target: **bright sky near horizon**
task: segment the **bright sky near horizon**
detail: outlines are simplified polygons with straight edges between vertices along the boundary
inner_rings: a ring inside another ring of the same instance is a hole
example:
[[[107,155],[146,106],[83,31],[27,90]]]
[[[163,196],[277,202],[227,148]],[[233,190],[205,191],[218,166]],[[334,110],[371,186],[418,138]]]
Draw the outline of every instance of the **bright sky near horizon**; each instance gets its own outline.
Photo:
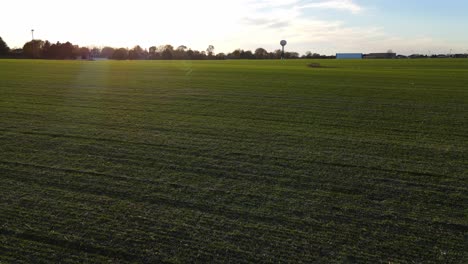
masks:
[[[468,1],[464,0],[267,0],[166,0],[116,0],[110,1],[82,0],[75,2],[59,0],[15,0],[2,3],[0,19],[0,36],[11,48],[20,47],[31,38],[31,29],[35,30],[35,38],[57,42],[69,41],[80,46],[95,46],[132,47],[138,44],[144,48],[168,44],[175,46],[185,45],[193,49],[204,50],[211,44],[215,46],[215,52],[229,52],[238,48],[255,50],[259,46],[271,51],[279,48],[280,39],[287,39],[289,44],[286,49],[302,53],[309,51],[325,54],[333,54],[339,52],[385,52],[390,49],[400,54],[421,53],[468,53],[468,17],[465,13],[468,9]]]

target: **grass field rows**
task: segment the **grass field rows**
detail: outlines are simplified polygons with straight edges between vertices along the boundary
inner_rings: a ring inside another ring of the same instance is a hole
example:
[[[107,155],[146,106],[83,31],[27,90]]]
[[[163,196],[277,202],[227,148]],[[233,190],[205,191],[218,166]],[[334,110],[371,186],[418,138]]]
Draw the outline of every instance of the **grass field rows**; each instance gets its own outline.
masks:
[[[113,262],[120,263],[252,262],[325,263],[465,263],[468,223],[467,144],[468,60],[319,61],[325,68],[308,68],[309,61],[209,61],[93,62],[0,60],[0,262],[39,263]]]

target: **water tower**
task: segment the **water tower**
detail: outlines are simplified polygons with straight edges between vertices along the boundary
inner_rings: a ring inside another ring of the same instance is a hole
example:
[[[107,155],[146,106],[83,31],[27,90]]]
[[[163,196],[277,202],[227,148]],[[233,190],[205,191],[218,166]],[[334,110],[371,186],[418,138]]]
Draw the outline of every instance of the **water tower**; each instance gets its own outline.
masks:
[[[284,47],[287,45],[287,41],[285,40],[281,40],[280,44],[282,47],[281,59],[284,59],[284,55],[285,55],[284,51]]]

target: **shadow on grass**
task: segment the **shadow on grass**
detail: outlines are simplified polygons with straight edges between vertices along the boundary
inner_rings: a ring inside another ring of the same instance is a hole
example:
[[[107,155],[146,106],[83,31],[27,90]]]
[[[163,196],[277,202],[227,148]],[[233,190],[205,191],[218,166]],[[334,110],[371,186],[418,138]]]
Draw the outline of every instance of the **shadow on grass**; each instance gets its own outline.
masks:
[[[337,68],[339,67],[331,66],[326,66],[322,65],[319,63],[311,63],[307,64],[307,67],[312,68]]]

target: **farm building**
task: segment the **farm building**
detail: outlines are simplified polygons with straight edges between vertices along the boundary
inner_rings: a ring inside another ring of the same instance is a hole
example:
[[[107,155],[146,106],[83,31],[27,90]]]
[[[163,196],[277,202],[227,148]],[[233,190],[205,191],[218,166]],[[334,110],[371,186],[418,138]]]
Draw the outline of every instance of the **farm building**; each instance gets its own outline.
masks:
[[[336,59],[361,59],[363,58],[363,54],[361,53],[337,53],[336,55]]]

